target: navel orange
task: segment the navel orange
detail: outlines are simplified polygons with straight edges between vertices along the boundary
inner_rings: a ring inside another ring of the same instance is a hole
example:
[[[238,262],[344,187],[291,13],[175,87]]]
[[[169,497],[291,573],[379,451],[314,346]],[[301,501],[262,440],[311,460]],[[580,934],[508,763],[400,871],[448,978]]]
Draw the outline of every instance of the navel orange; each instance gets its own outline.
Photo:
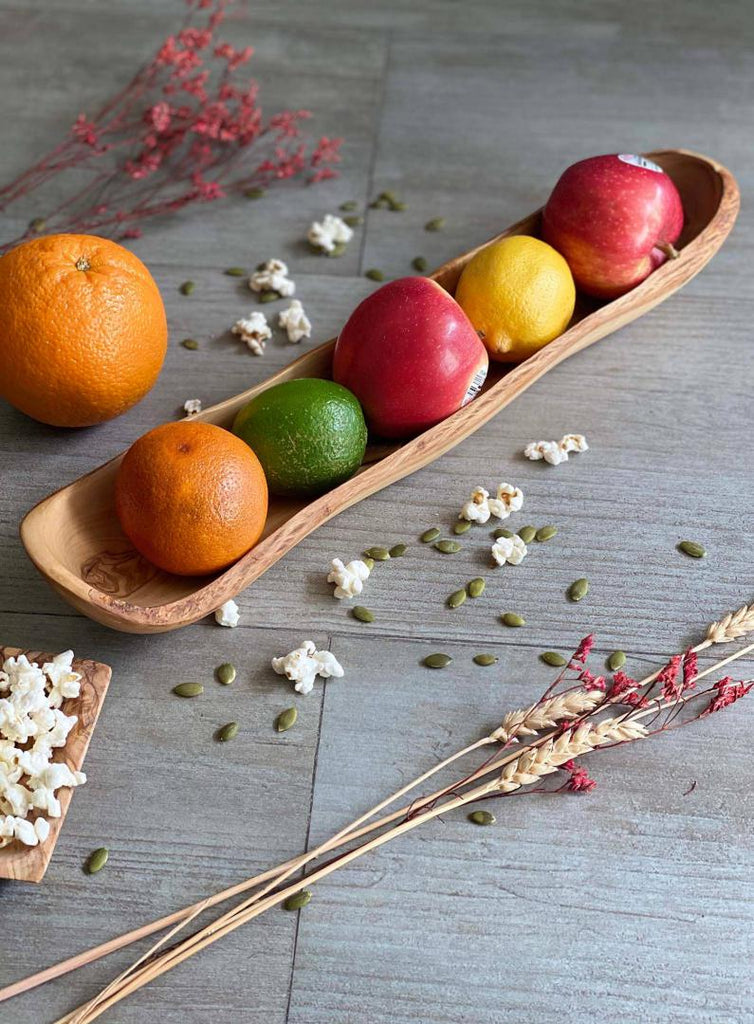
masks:
[[[56,426],[75,427],[94,425],[121,414],[139,401],[153,387],[163,363],[167,345],[167,324],[160,292],[146,267],[136,256],[112,241],[90,235],[62,234],[37,238],[20,245],[0,259],[0,396],[34,419]]]
[[[223,569],[248,551],[261,535],[266,519],[268,499],[267,483],[260,462],[247,444],[229,432],[215,425],[188,420],[166,424],[150,431],[135,442],[127,452],[119,468],[115,487],[116,510],[122,529],[137,550],[158,567],[177,575],[202,575]]]

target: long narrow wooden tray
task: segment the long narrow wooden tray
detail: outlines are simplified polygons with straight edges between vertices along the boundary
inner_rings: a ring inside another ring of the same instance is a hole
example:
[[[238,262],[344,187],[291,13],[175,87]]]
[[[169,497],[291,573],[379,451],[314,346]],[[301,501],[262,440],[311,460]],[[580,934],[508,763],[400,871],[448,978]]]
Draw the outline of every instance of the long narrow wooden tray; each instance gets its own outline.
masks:
[[[180,578],[161,572],[136,553],[120,531],[113,504],[113,484],[122,455],[43,500],[21,522],[21,536],[30,558],[51,584],[72,605],[94,619],[121,631],[144,633],[168,631],[197,621],[243,590],[313,530],[349,506],[433,461],[483,425],[537,379],[563,360],[639,317],[690,281],[717,252],[733,226],[739,207],[739,189],[730,172],[710,158],[681,149],[646,154],[670,175],[681,193],[686,219],[678,259],[666,262],[639,286],[618,300],[603,304],[580,300],[569,328],[557,339],[513,369],[493,363],[482,393],[466,407],[414,439],[398,445],[369,447],[363,467],[353,478],[311,502],[273,499],[263,539],[246,556],[215,578]],[[334,340],[310,351],[261,384],[200,413],[197,418],[229,428],[239,408],[270,385],[297,377],[330,377]],[[448,262],[430,276],[452,293],[464,266],[479,249],[474,249]],[[538,235],[541,211],[536,211],[484,244],[515,234]]]
[[[79,697],[66,700],[61,708],[66,715],[78,715],[78,721],[69,734],[65,747],[58,749],[54,759],[59,762],[65,762],[72,771],[80,771],[110,682],[112,668],[102,663],[74,658],[73,670],[81,674],[81,688]],[[31,882],[40,882],[46,872],[66,816],[73,793],[71,788],[65,787],[57,791],[63,813],[58,819],[48,817],[51,828],[47,839],[34,848],[15,841],[0,849],[0,878],[13,879]],[[8,658],[25,654],[30,661],[40,664],[51,660],[54,655],[9,647],[0,646],[0,665]]]

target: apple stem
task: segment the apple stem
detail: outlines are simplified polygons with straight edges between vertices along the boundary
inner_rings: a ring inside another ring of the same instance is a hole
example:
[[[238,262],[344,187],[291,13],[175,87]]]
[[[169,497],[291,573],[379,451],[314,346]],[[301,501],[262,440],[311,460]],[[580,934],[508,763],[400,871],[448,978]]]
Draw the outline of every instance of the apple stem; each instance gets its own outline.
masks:
[[[674,247],[672,243],[666,242],[657,242],[656,247],[669,259],[677,259],[681,253]]]

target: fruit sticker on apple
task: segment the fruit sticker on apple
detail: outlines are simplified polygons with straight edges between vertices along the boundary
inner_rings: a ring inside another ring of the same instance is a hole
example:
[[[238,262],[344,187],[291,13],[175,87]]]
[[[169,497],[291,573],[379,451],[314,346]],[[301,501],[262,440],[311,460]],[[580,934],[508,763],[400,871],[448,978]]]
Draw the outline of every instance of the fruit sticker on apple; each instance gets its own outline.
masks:
[[[559,179],[543,211],[543,238],[564,256],[569,265],[578,290],[600,298],[613,299],[631,290],[668,259],[678,256],[674,246],[683,228],[682,203],[676,186],[659,165],[641,156],[630,154],[615,154],[589,158],[571,165]]]
[[[386,284],[362,301],[347,321],[336,342],[333,366],[333,379],[354,393],[361,403],[370,429],[375,435],[386,438],[401,438],[413,436],[435,425],[458,410],[477,394],[486,378],[489,362],[486,349],[466,314],[453,297],[434,281],[421,277],[405,277]]]

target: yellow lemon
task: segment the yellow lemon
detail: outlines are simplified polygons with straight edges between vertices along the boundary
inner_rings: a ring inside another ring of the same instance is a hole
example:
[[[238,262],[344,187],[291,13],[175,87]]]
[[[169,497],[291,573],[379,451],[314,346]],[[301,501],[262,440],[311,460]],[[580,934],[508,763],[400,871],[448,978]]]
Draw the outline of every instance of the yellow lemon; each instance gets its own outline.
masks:
[[[463,270],[454,296],[479,333],[492,358],[503,362],[518,362],[537,351],[564,331],[573,314],[576,292],[571,272],[564,258],[553,248],[539,239],[524,235],[508,237],[483,249],[473,257]]]

